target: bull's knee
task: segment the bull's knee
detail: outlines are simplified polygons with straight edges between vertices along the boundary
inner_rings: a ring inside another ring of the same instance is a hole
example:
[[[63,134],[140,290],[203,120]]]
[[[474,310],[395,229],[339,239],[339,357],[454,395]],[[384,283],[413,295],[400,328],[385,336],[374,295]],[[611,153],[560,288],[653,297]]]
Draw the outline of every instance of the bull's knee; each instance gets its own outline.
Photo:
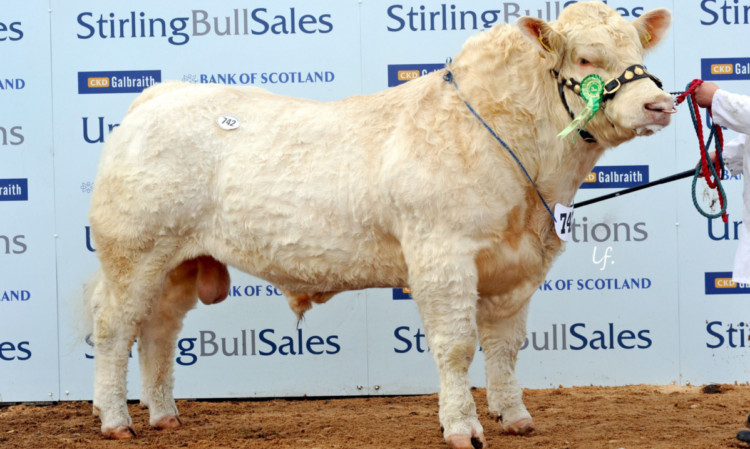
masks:
[[[197,288],[197,292],[200,299],[203,303],[209,305],[218,303],[224,300],[229,294],[230,282],[229,274],[226,265],[209,256],[202,256],[197,259],[198,263]]]

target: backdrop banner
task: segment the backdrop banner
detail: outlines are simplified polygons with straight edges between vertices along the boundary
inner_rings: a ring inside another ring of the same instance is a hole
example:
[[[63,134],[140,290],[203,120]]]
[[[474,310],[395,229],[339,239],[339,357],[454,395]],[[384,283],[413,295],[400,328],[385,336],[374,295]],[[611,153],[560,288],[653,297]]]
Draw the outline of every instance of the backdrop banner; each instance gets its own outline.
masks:
[[[157,2],[140,0],[125,2],[30,0],[1,6],[0,48],[5,62],[0,76],[0,224],[0,372],[6,374],[0,386],[0,402],[92,399],[94,352],[78,307],[83,285],[97,271],[96,244],[91,237],[87,215],[101,147],[139,93],[155,83],[171,80],[261,87],[278,94],[325,101],[378,92],[443,68],[469,36],[529,14],[552,22],[571,1],[467,1],[457,2],[334,0],[254,2],[193,0]],[[728,197],[728,223],[703,217],[694,209],[689,178],[575,209],[571,239],[531,301],[526,340],[517,360],[520,386],[534,388],[586,385],[745,383],[750,377],[750,286],[731,283],[731,271],[741,223],[743,174],[723,179]],[[342,293],[323,305],[316,305],[299,324],[280,291],[267,282],[231,268],[230,296],[223,304],[208,307],[200,303],[186,318],[175,356],[176,397],[207,398],[412,394],[436,392],[439,382],[417,307],[405,286]],[[713,81],[729,90],[750,95],[750,55],[739,35],[750,27],[747,7],[709,1],[613,0],[606,2],[629,21],[654,8],[670,8],[674,21],[666,40],[644,57],[649,70],[661,78],[667,91],[682,91],[693,78]],[[575,195],[578,202],[645,183],[694,167],[700,154],[688,108],[682,106],[667,129],[607,151]],[[136,340],[128,375],[130,398],[140,397]],[[470,370],[473,385],[484,386],[484,358],[480,347]],[[698,182],[697,195],[706,195],[705,186]]]

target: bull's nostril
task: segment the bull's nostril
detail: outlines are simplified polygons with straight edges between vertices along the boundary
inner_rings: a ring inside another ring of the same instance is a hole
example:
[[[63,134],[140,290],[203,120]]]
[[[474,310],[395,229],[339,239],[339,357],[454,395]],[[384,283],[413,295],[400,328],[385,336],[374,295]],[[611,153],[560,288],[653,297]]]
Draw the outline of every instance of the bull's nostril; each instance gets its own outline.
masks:
[[[673,103],[671,106],[664,103],[651,103],[643,105],[646,110],[655,112],[659,112],[668,114],[672,114],[677,112],[677,110]]]

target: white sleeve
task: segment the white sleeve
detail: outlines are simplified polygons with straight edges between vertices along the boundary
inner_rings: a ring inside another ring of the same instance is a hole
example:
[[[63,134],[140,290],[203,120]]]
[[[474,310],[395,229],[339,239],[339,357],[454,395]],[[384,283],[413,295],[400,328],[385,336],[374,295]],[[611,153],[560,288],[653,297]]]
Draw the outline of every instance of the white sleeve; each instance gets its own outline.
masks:
[[[743,163],[745,151],[750,150],[750,143],[746,134],[741,134],[730,141],[724,143],[723,152],[723,159],[726,167],[730,172],[733,177],[743,172]]]
[[[712,100],[712,118],[715,123],[728,128],[734,131],[745,134],[750,134],[750,96],[737,94],[718,89],[715,93]]]

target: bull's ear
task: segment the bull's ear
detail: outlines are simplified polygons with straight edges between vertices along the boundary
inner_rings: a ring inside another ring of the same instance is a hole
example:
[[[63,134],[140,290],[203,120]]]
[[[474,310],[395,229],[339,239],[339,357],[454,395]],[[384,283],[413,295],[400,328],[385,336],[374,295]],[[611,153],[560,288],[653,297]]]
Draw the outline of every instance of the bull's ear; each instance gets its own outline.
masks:
[[[647,50],[658,44],[664,37],[671,23],[671,14],[668,9],[660,8],[645,13],[633,22],[633,24],[638,32],[643,48]]]
[[[518,18],[515,25],[521,30],[522,34],[528,38],[531,42],[539,47],[542,52],[559,55],[563,53],[564,49],[564,39],[559,33],[550,27],[548,23],[540,19],[527,16]]]

